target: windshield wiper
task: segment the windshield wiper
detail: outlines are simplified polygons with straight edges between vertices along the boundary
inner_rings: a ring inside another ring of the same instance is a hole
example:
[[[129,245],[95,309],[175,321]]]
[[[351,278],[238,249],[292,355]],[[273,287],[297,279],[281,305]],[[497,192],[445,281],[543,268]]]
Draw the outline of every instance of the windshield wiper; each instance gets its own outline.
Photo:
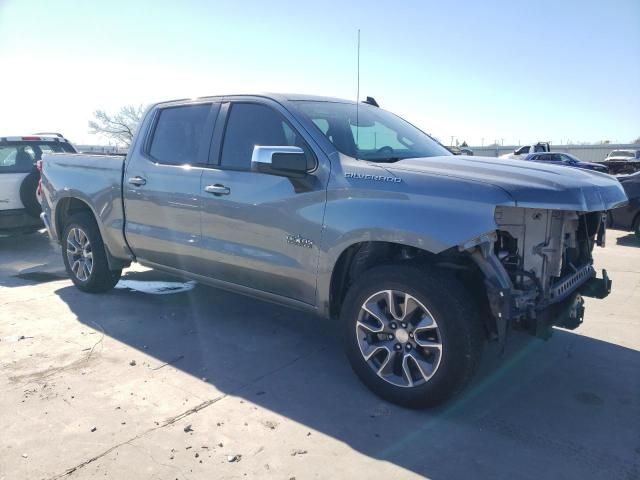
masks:
[[[373,158],[365,159],[365,160],[373,162],[388,163],[393,163],[404,159],[406,158],[400,157],[385,157],[381,158]]]

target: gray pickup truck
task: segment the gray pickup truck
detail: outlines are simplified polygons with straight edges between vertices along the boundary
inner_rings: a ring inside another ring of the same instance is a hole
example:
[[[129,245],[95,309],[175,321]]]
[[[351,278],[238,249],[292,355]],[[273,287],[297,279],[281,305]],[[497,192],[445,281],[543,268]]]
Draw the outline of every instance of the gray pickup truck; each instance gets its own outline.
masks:
[[[574,329],[583,321],[583,296],[606,297],[612,285],[605,272],[597,279],[592,260],[593,245],[604,246],[606,211],[626,203],[627,198],[618,181],[605,174],[536,163],[454,155],[417,128],[371,102],[361,103],[321,97],[284,95],[243,95],[192,99],[155,104],[147,110],[126,158],[70,154],[47,155],[43,161],[43,219],[51,237],[60,243],[67,272],[79,290],[101,293],[115,286],[123,269],[133,261],[207,284],[339,319],[348,359],[361,380],[384,399],[411,407],[434,406],[458,392],[472,377],[487,339],[504,343],[508,330],[519,329],[547,338],[553,325]]]

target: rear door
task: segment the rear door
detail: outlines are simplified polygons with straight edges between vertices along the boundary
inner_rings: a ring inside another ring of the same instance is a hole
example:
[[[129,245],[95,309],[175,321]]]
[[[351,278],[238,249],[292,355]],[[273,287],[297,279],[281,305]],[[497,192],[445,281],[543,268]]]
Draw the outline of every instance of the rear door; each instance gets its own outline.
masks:
[[[201,273],[211,278],[297,300],[311,305],[315,304],[316,282],[320,239],[326,199],[326,184],[328,177],[328,160],[320,157],[318,168],[302,184],[294,179],[251,171],[251,158],[254,146],[298,146],[312,154],[311,140],[291,115],[275,102],[257,98],[252,100],[243,99],[226,104],[222,109],[226,121],[218,124],[214,138],[214,145],[210,168],[203,173],[200,192],[202,200],[202,254]]]
[[[124,201],[126,221],[125,230],[127,240],[138,260],[145,263],[192,272],[199,261],[201,233],[200,226],[200,178],[207,160],[211,136],[220,104],[212,101],[164,105],[153,113],[146,130],[148,134],[136,144],[128,159],[123,182]]]

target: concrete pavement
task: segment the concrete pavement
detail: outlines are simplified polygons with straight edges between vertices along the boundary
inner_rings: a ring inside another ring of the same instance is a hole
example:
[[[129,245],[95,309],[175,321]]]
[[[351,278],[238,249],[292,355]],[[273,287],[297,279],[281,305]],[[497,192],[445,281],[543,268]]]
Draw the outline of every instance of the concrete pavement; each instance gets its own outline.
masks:
[[[0,239],[0,479],[109,478],[209,479],[214,478],[428,478],[441,479],[640,478],[640,244],[627,233],[610,231],[607,249],[596,248],[596,265],[607,269],[614,282],[614,291],[606,300],[588,300],[585,324],[573,332],[558,330],[548,343],[513,333],[505,356],[498,356],[495,346],[487,346],[480,374],[464,394],[438,410],[410,411],[385,403],[366,390],[351,371],[342,352],[334,325],[301,313],[201,285],[187,284],[168,275],[136,267],[126,271],[127,286],[102,295],[89,295],[76,290],[65,276],[58,247],[50,244],[43,234]]]

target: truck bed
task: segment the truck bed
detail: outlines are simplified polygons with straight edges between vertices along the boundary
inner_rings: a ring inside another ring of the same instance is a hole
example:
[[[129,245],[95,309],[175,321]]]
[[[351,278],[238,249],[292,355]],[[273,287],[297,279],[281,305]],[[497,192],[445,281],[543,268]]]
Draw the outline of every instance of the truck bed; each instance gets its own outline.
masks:
[[[125,157],[116,155],[72,154],[49,154],[43,156],[42,162],[43,170],[43,209],[50,221],[54,235],[59,238],[62,233],[60,219],[73,210],[74,202],[80,201],[86,203],[94,213],[109,255],[113,258],[123,259],[130,258],[131,254],[127,247],[123,232],[124,216],[122,197],[122,181],[125,161]],[[54,183],[57,188],[49,188]]]

